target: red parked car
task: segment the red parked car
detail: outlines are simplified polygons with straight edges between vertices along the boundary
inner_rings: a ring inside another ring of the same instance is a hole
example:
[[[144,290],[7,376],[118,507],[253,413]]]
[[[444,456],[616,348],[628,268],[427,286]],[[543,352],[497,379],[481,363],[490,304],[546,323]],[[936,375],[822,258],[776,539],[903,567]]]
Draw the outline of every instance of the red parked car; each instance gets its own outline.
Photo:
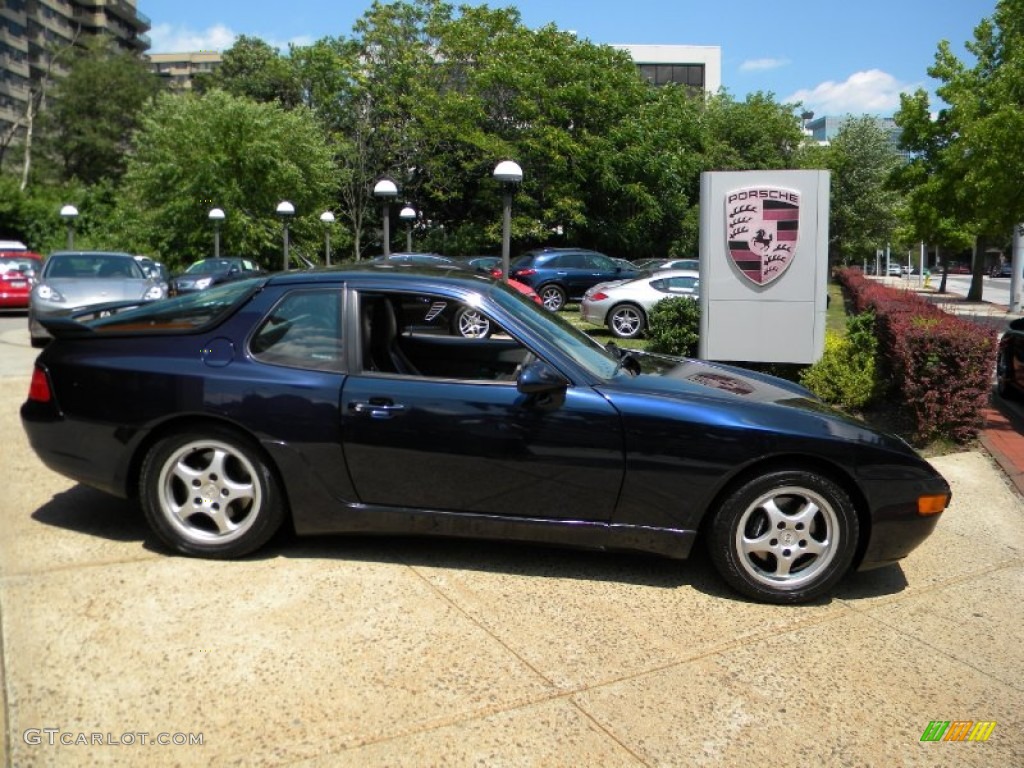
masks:
[[[42,266],[42,255],[30,251],[21,244],[8,241],[0,241],[0,309],[26,309],[29,304],[29,297],[33,283]]]

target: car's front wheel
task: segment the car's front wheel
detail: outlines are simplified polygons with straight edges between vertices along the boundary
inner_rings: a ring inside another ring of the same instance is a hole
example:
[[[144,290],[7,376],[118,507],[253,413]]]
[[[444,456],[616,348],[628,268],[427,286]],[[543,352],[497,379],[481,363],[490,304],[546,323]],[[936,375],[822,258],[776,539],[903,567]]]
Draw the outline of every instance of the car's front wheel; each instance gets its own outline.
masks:
[[[284,503],[276,478],[256,448],[230,431],[214,426],[207,429],[176,434],[164,438],[151,449],[144,462],[140,479],[140,495],[147,520],[160,539],[170,547],[184,554],[220,558],[240,557],[262,547],[278,530],[285,516]]]
[[[997,393],[1001,398],[1009,400],[1015,398],[1016,392],[1013,385],[1014,371],[1012,355],[1012,351],[1010,346],[1003,346],[998,353],[997,361],[996,384]]]
[[[551,311],[559,311],[565,306],[566,300],[566,293],[560,286],[553,284],[541,286],[538,292],[544,306]]]
[[[728,497],[711,520],[708,541],[710,558],[725,581],[738,591],[760,601],[783,604],[805,602],[826,594],[849,569],[856,550],[859,527],[856,512],[847,493],[831,479],[818,473],[799,470],[770,472],[745,483]]]
[[[615,307],[608,313],[607,324],[612,334],[619,338],[631,339],[639,337],[644,331],[646,324],[645,314],[641,308],[633,304],[623,304]]]
[[[469,338],[488,338],[491,333],[491,322],[485,315],[470,307],[463,307],[457,311],[452,323],[453,329],[457,335]]]

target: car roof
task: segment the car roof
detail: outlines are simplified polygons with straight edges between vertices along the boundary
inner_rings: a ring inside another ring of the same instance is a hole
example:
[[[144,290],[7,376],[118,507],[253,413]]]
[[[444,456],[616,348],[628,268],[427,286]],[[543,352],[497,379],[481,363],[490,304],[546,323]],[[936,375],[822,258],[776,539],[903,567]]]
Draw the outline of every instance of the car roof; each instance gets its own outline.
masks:
[[[58,256],[66,257],[69,256],[92,256],[115,257],[122,257],[134,260],[134,255],[125,252],[105,251],[73,251],[57,251],[50,254],[50,258]]]
[[[479,287],[493,282],[490,278],[482,273],[467,269],[457,264],[432,266],[411,265],[398,268],[394,265],[377,262],[371,262],[361,265],[338,267],[321,267],[314,269],[272,273],[264,279],[271,285],[320,283],[335,284],[349,279],[370,277],[385,283],[394,283],[398,287],[421,280],[436,284],[443,283],[455,285]]]

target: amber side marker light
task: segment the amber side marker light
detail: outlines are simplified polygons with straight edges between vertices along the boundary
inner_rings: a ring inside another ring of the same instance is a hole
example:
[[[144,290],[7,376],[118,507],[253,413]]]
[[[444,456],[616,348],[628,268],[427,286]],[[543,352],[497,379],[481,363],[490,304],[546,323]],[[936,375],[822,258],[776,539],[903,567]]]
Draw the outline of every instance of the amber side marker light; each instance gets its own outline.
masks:
[[[47,377],[44,371],[39,368],[35,368],[31,379],[29,393],[29,400],[44,403],[49,402],[51,398],[51,394]]]
[[[918,498],[918,513],[923,516],[941,513],[948,505],[950,500],[950,494],[934,494],[932,495],[923,495]]]

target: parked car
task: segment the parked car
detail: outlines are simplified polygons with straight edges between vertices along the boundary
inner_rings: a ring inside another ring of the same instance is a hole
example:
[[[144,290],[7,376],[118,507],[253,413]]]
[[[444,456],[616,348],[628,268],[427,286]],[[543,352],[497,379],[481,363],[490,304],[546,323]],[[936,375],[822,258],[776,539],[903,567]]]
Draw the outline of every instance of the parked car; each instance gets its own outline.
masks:
[[[1021,399],[1024,394],[1024,318],[1019,318],[1010,322],[1007,329],[1000,338],[997,355],[996,378],[996,386],[998,394],[1005,399]]]
[[[794,383],[724,365],[606,347],[500,282],[453,270],[364,268],[278,273],[177,297],[110,316],[46,321],[56,339],[37,359],[21,419],[34,452],[54,471],[117,496],[137,498],[159,542],[174,552],[214,558],[239,557],[260,549],[287,520],[298,533],[419,534],[525,541],[686,557],[699,538],[725,581],[750,598],[779,603],[801,602],[828,594],[848,570],[889,564],[907,555],[933,530],[951,495],[938,472],[904,442],[830,409]],[[409,294],[472,306],[507,333],[482,339],[415,333],[402,326],[396,306]]]
[[[98,308],[105,313],[112,313],[129,305],[161,299],[167,297],[167,285],[157,278],[147,276],[131,254],[116,252],[67,251],[53,253],[46,260],[39,275],[38,281],[31,290],[28,318],[30,340],[33,347],[43,347],[50,339],[50,334],[43,321],[87,308]]]
[[[407,324],[422,328],[426,327],[447,332],[448,328],[452,333],[471,338],[485,338],[500,330],[491,324],[489,320],[471,306],[460,306],[450,309],[446,303],[426,301],[424,306],[408,302],[404,303],[403,309],[407,314]],[[470,270],[486,276],[494,270],[494,260],[501,262],[500,257],[479,256],[473,257],[452,257],[428,253],[396,253],[374,258],[371,262],[377,265],[404,267],[421,267],[464,270]],[[508,284],[537,303],[542,303],[539,295],[529,286],[519,281],[510,279]],[[501,272],[499,263],[498,270],[499,277]]]
[[[637,279],[601,284],[588,290],[579,306],[582,320],[595,325],[606,325],[612,334],[620,338],[636,338],[643,334],[648,324],[648,315],[655,305],[663,299],[675,296],[682,296],[695,299],[699,297],[699,273],[693,270],[670,270]]]
[[[949,265],[948,269],[948,274],[971,274],[971,268],[969,264],[957,263]]]
[[[40,255],[26,250],[0,250],[0,309],[26,309],[29,305],[31,288],[35,281],[43,263]]]
[[[695,258],[681,258],[677,259],[666,259],[656,260],[650,263],[646,263],[642,268],[645,272],[654,272],[668,270],[686,270],[699,271],[700,266],[699,259]]]
[[[529,251],[513,260],[510,265],[510,277],[531,286],[540,296],[545,307],[553,311],[561,310],[568,301],[579,301],[590,287],[603,282],[640,276],[636,268],[628,269],[618,265],[609,257],[595,251],[572,248],[549,248]]]
[[[263,271],[258,264],[248,259],[235,257],[220,257],[199,260],[190,265],[182,274],[172,278],[169,291],[174,295],[203,290],[216,285],[253,276]]]
[[[1011,262],[1004,262],[993,267],[989,275],[994,278],[1007,278],[1011,277],[1013,271]]]

